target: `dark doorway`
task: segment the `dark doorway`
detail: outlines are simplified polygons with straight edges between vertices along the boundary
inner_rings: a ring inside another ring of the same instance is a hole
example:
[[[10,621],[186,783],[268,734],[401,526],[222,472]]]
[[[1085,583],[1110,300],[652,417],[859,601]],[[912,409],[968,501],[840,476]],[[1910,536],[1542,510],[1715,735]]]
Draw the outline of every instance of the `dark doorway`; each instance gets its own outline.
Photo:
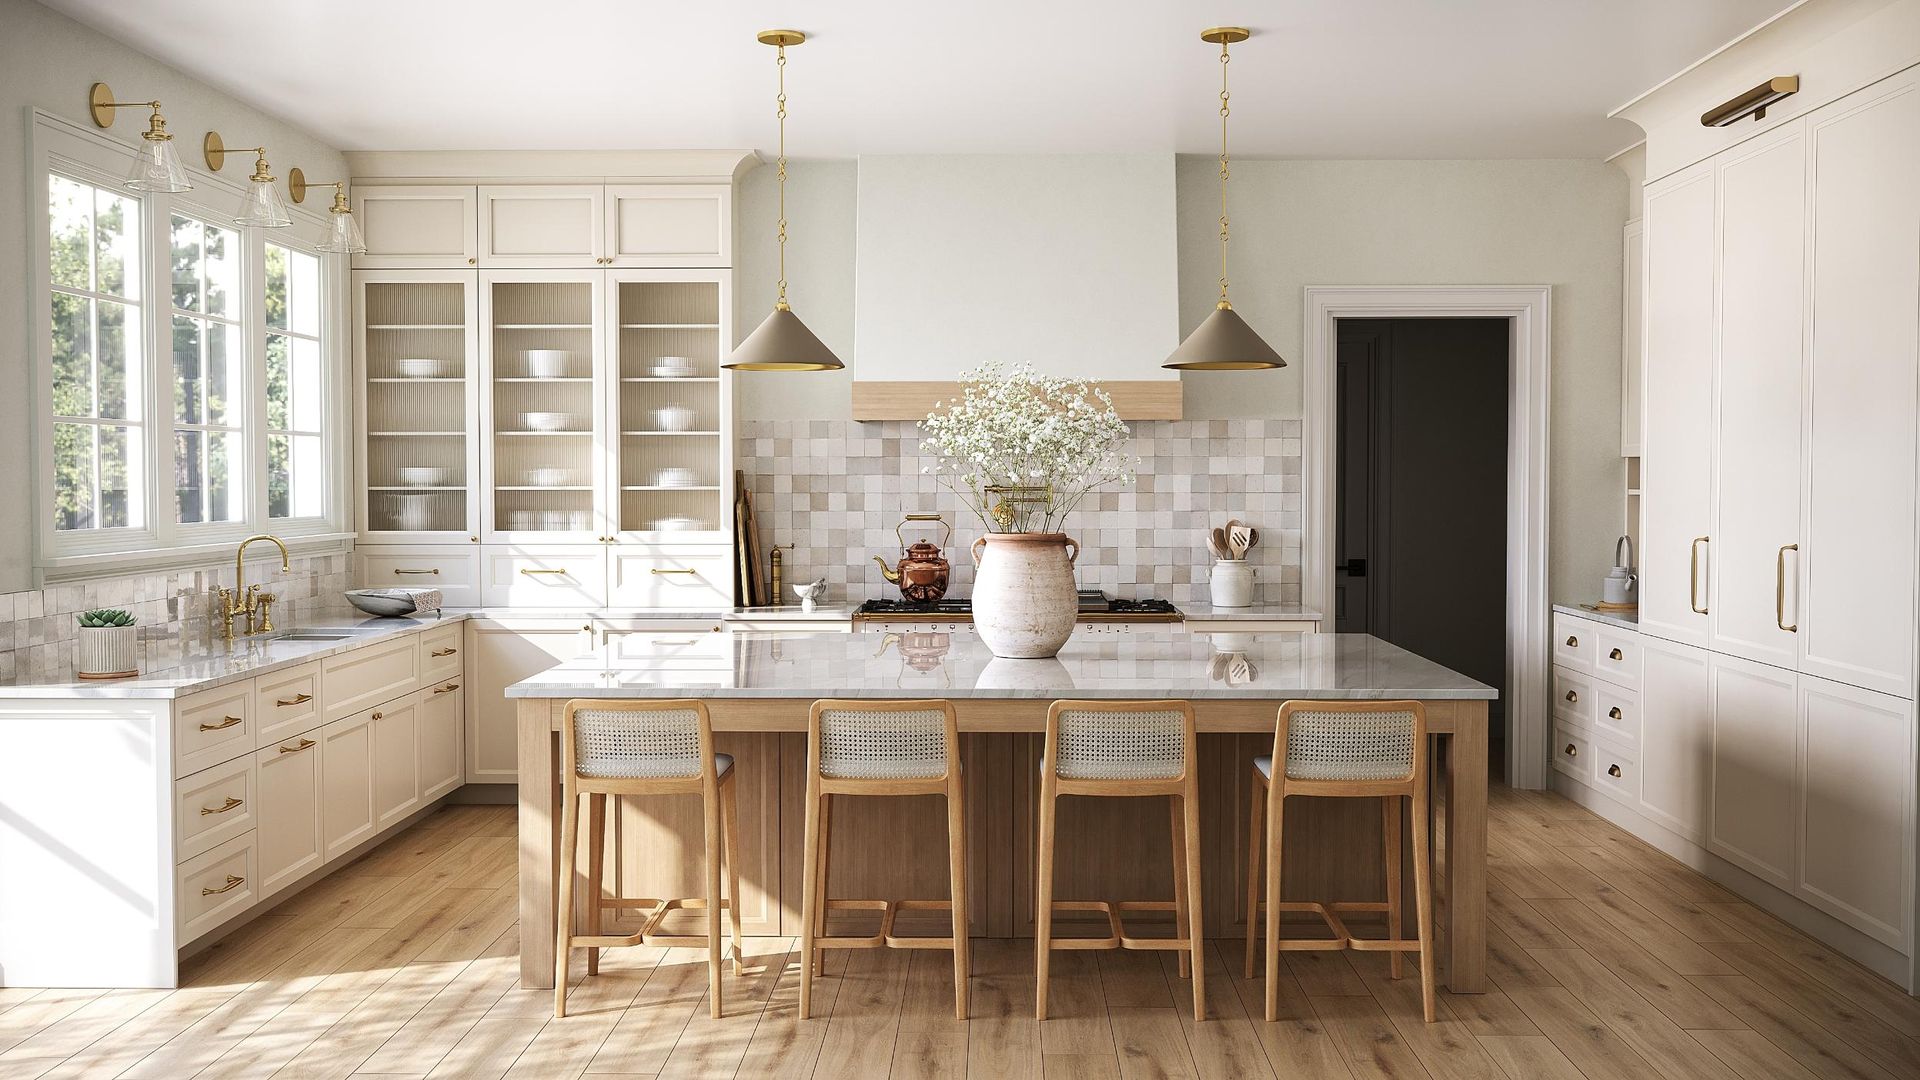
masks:
[[[1372,634],[1496,687],[1504,687],[1506,658],[1506,503],[1509,324],[1505,318],[1341,319],[1338,324],[1338,437],[1334,592],[1337,632]],[[1502,702],[1492,703],[1493,739],[1504,735]]]

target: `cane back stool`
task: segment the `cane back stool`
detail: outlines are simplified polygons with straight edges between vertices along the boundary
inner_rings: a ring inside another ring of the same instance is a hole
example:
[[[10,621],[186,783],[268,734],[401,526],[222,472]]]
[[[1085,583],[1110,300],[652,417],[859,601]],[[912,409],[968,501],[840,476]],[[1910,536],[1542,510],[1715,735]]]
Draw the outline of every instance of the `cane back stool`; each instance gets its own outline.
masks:
[[[596,975],[601,947],[643,945],[708,949],[711,1017],[723,1017],[720,914],[725,909],[731,924],[734,975],[741,975],[742,959],[737,856],[738,826],[734,761],[730,755],[714,753],[709,711],[699,700],[570,701],[564,706],[561,731],[563,804],[554,1015],[565,1017],[570,951],[577,947],[587,948],[587,974]],[[643,796],[693,794],[703,801],[706,897],[670,899],[606,896],[603,879],[607,800],[627,795]],[[582,795],[589,801],[585,933],[574,932],[576,860]],[[708,932],[702,936],[662,934],[659,927],[673,911],[705,911]],[[601,918],[606,908],[639,910],[640,930],[626,935],[602,935]],[[729,883],[725,897],[720,897],[722,851]]]
[[[816,700],[809,714],[799,1017],[810,1018],[813,978],[824,973],[824,949],[951,949],[953,953],[956,1019],[967,1019],[970,960],[968,933],[965,806],[955,709],[946,700]],[[947,808],[947,839],[951,900],[884,900],[830,899],[827,894],[832,800],[836,796],[895,796],[900,795],[945,795]],[[899,912],[950,909],[952,929],[947,937],[903,936],[893,932]],[[827,932],[827,913],[847,910],[880,912],[879,933],[869,936],[830,936]]]
[[[1055,949],[1093,949],[1179,950],[1180,976],[1191,977],[1195,1021],[1205,1020],[1201,875],[1195,718],[1191,703],[1176,700],[1119,702],[1062,700],[1054,702],[1048,711],[1040,783],[1036,924],[1037,1019],[1047,1019],[1051,951]],[[1174,901],[1056,901],[1053,896],[1057,799],[1064,795],[1119,797],[1170,797]],[[1052,917],[1056,912],[1093,912],[1106,916],[1107,936],[1054,939]],[[1134,937],[1127,932],[1123,916],[1129,912],[1172,912],[1176,931],[1173,937]]]
[[[1265,854],[1266,1020],[1278,1018],[1277,971],[1280,951],[1347,950],[1389,951],[1392,978],[1402,977],[1402,952],[1418,951],[1425,1021],[1435,1021],[1435,977],[1432,947],[1432,887],[1428,833],[1428,776],[1427,727],[1424,707],[1419,701],[1288,701],[1279,710],[1272,754],[1253,759],[1249,832],[1245,977],[1253,978],[1256,932],[1260,911],[1262,850]],[[1380,799],[1383,816],[1386,898],[1383,902],[1280,902],[1284,799],[1292,795]],[[1411,941],[1402,939],[1402,798],[1411,802],[1417,938]],[[1317,915],[1333,936],[1329,938],[1281,938],[1281,916],[1284,911]],[[1382,914],[1387,922],[1385,939],[1358,938],[1348,930],[1342,914]],[[1275,761],[1285,763],[1276,775]]]

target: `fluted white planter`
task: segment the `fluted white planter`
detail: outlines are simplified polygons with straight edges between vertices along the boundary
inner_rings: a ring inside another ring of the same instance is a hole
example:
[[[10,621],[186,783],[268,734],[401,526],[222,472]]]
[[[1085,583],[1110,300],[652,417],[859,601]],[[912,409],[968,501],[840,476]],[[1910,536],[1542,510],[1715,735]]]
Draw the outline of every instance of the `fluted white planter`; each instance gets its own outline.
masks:
[[[1077,620],[1078,601],[1073,569],[1080,545],[1062,533],[990,533],[976,540],[971,552],[977,569],[972,596],[972,609],[975,631],[995,655],[1012,659],[1054,657],[1070,636]]]
[[[76,674],[82,679],[107,679],[137,676],[137,625],[104,627],[79,627],[76,645]]]

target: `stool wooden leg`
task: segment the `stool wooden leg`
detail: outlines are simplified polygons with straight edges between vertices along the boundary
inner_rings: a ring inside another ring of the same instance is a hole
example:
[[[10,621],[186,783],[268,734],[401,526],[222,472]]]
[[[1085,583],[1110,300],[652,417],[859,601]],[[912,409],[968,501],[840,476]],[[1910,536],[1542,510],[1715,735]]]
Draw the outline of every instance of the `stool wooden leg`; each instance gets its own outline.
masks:
[[[732,944],[731,952],[733,973],[738,977],[744,974],[743,959],[741,898],[738,867],[739,835],[737,800],[737,785],[733,782],[737,766],[720,779],[719,792],[722,801],[723,845],[728,880],[727,898]]]
[[[1248,826],[1248,854],[1246,874],[1246,935],[1243,977],[1250,982],[1254,977],[1257,933],[1259,916],[1260,883],[1265,832],[1264,806],[1266,785],[1257,768],[1253,768],[1250,786],[1250,814]]]
[[[605,829],[608,796],[597,793],[587,796],[589,805],[588,850],[588,868],[586,878],[586,932],[588,936],[600,936],[601,931],[604,863]],[[598,975],[601,950],[597,947],[587,947],[587,975]]]
[[[970,961],[964,784],[956,768],[949,780],[947,794],[953,950],[956,1019],[968,1020]]]
[[[574,891],[579,824],[578,796],[569,785],[564,797],[559,892],[555,909],[557,929],[555,961],[554,1015],[558,1018],[565,1016],[569,961],[573,923]]]
[[[1184,851],[1186,864],[1188,912],[1188,933],[1190,940],[1192,989],[1194,1002],[1194,1020],[1200,1022],[1206,1020],[1205,981],[1205,937],[1203,911],[1199,796],[1195,769],[1188,768],[1187,792],[1181,799],[1185,821]]]
[[[1047,1019],[1050,964],[1055,832],[1055,802],[1052,782],[1043,775],[1039,814],[1036,919],[1036,1020]]]
[[[1266,879],[1267,910],[1266,916],[1264,1017],[1267,1022],[1278,1020],[1278,1006],[1281,902],[1282,890],[1284,788],[1277,785],[1268,792],[1266,861]],[[1280,766],[1276,761],[1276,774]]]
[[[1401,941],[1403,924],[1402,901],[1402,844],[1401,799],[1397,796],[1387,796],[1380,799],[1383,815],[1388,940],[1395,942]],[[1403,976],[1403,953],[1395,949],[1390,954],[1390,977],[1397,980]]]
[[[1186,827],[1183,809],[1183,799],[1178,796],[1168,796],[1171,828],[1171,847],[1173,874],[1175,911],[1175,937],[1183,939],[1189,938],[1189,903],[1186,868]],[[1181,952],[1178,959],[1178,973],[1181,978],[1189,978],[1192,973],[1189,954]]]
[[[722,830],[719,798],[716,791],[712,798],[703,798],[704,831],[706,862],[707,921],[710,1014],[713,1019],[723,1018],[723,974],[721,932],[721,880]]]
[[[814,976],[816,924],[821,915],[821,901],[817,883],[823,877],[821,863],[821,829],[825,800],[810,782],[806,804],[803,846],[803,898],[799,1017],[803,1020],[810,1018],[812,982]]]
[[[1424,1017],[1427,1023],[1434,1023],[1436,1015],[1432,903],[1432,871],[1427,828],[1429,810],[1425,776],[1416,777],[1412,799],[1412,838],[1417,922]]]
[[[831,817],[833,795],[820,795],[816,800],[819,810],[819,832],[817,842],[819,854],[817,878],[811,876],[806,880],[817,895],[816,917],[817,923],[815,930],[818,936],[826,936],[828,925],[828,909],[830,870]],[[815,950],[815,975],[825,977],[825,950]]]

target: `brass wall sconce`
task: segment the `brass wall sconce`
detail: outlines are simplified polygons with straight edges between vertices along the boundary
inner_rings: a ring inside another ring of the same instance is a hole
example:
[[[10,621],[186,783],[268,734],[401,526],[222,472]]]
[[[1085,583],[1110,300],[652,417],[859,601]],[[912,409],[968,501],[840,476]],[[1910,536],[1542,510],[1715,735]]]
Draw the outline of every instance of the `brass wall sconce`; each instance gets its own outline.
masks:
[[[1700,121],[1704,127],[1726,127],[1749,116],[1756,120],[1763,119],[1770,106],[1797,92],[1799,88],[1798,76],[1784,76],[1771,79],[1703,114]]]
[[[319,245],[319,250],[332,253],[357,254],[367,252],[364,238],[344,193],[345,181],[309,182],[300,168],[296,167],[289,170],[289,192],[295,205],[303,203],[309,187],[332,186],[334,190],[330,216],[331,223],[328,239]]]
[[[160,101],[117,102],[108,84],[97,82],[91,86],[89,94],[89,113],[95,125],[103,129],[112,127],[115,116],[114,110],[121,108],[148,108],[152,110],[148,130],[142,134],[142,146],[125,182],[128,188],[141,191],[182,192],[192,190],[192,185],[181,163],[162,114]]]
[[[234,220],[239,225],[272,228],[288,227],[293,223],[285,204],[274,185],[276,178],[271,174],[264,147],[228,149],[217,131],[208,131],[203,140],[203,156],[208,167],[215,172],[222,170],[227,153],[257,153],[257,159],[247,192],[243,197],[241,207]]]

